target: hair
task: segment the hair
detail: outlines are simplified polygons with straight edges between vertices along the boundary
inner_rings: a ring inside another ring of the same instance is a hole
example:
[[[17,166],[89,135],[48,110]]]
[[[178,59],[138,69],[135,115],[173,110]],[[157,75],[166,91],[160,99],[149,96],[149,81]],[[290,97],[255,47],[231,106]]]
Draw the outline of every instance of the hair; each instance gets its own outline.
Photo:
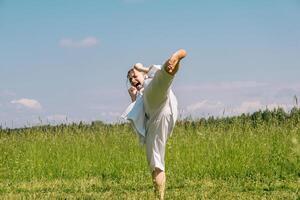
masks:
[[[144,74],[146,74],[146,71],[142,70],[143,69],[138,69],[133,66],[133,67],[128,70],[127,75],[127,83],[129,81],[131,84],[130,80],[132,72],[133,73],[134,73],[134,69]]]
[[[135,68],[132,68],[128,70],[127,75],[127,79],[129,79],[130,78],[132,73],[133,73],[134,69]]]

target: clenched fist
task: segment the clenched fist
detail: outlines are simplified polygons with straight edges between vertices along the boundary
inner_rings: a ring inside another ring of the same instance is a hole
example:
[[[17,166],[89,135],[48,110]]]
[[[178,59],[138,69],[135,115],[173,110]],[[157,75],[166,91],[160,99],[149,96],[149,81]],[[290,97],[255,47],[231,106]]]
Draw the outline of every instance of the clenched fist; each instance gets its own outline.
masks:
[[[136,99],[137,91],[138,91],[136,87],[132,86],[128,89],[128,91],[132,101],[133,103]]]

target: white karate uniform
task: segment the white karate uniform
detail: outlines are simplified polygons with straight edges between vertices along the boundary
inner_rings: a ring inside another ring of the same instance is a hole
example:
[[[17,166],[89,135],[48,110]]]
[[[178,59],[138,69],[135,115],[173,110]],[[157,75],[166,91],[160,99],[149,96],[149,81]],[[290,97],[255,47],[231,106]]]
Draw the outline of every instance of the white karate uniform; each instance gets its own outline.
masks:
[[[160,65],[152,65],[143,86],[144,88],[143,92],[137,94],[136,102],[131,103],[122,116],[126,119],[130,121],[135,131],[138,133],[141,143],[146,145],[147,160],[151,171],[158,168],[164,171],[165,169],[165,150],[167,139],[171,134],[176,122],[178,110],[177,107],[177,100],[171,89],[171,85],[174,77],[166,72]]]

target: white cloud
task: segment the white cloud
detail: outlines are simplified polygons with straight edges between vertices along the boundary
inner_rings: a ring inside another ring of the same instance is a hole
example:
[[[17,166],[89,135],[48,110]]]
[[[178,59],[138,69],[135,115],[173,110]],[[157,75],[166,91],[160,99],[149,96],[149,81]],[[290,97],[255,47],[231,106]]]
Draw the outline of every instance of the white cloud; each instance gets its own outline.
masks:
[[[92,47],[98,45],[99,41],[97,38],[93,37],[87,37],[85,38],[81,39],[83,40],[76,41],[70,38],[64,38],[60,40],[59,45],[64,48],[85,48]]]
[[[258,101],[244,101],[246,102],[242,102],[239,106],[237,106],[233,109],[233,113],[231,114],[239,114],[237,115],[244,113],[252,113],[259,110],[263,110],[267,109],[271,110],[281,107],[279,108],[283,108],[286,111],[290,110],[295,105],[290,104],[278,103],[273,103],[263,104],[262,102]]]
[[[101,112],[101,115],[105,117],[120,117],[121,115],[121,113],[119,112]]]
[[[204,101],[197,102],[188,106],[187,105],[187,109],[186,107],[187,112],[194,112],[199,110],[208,111],[215,111],[217,109],[222,109],[223,106],[224,108],[224,104],[218,101],[219,102],[213,102],[206,100],[202,100]]]
[[[52,121],[57,121],[55,122],[60,121],[66,121],[67,120],[67,116],[62,114],[55,114],[53,115],[47,116],[47,120]]]
[[[276,108],[280,108],[278,107],[282,108],[287,111],[293,108],[295,105],[291,104],[285,104],[279,103],[281,104],[274,103],[270,103],[272,104],[269,104],[265,107],[268,108],[270,110],[272,110]]]
[[[294,104],[282,103],[262,103],[262,102],[258,100],[248,101],[243,101],[240,103],[236,103],[232,105],[228,105],[223,102],[219,101],[212,101],[204,100],[188,105],[183,111],[183,117],[188,116],[193,116],[202,117],[207,115],[220,116],[228,116],[239,115],[243,113],[252,113],[259,110],[263,110],[267,109],[272,110],[276,108],[282,108],[286,111],[288,111],[293,108]]]
[[[9,103],[25,106],[24,107],[36,110],[40,110],[42,107],[40,103],[36,100],[32,99],[22,98],[18,100],[13,100]]]
[[[256,111],[263,108],[264,107],[260,101],[247,101],[243,102],[238,106],[233,109],[233,113],[239,114],[243,113],[247,113]]]

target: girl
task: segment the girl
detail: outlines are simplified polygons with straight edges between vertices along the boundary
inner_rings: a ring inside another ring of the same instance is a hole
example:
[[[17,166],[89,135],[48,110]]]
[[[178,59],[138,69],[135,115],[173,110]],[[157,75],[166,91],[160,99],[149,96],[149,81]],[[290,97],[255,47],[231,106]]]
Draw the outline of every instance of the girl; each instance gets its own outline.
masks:
[[[131,98],[132,102],[123,115],[124,118],[130,121],[133,127],[138,134],[140,139],[140,142],[146,145],[147,160],[152,174],[152,178],[156,194],[160,199],[164,198],[165,185],[166,181],[164,157],[165,159],[165,150],[167,139],[171,134],[177,118],[177,101],[175,96],[170,87],[172,83],[173,79],[179,68],[180,60],[186,56],[186,50],[180,49],[171,56],[162,66],[158,65],[153,65],[148,68],[143,67],[143,65],[139,63],[135,64],[133,68],[128,71],[127,77],[131,85],[128,91]]]

